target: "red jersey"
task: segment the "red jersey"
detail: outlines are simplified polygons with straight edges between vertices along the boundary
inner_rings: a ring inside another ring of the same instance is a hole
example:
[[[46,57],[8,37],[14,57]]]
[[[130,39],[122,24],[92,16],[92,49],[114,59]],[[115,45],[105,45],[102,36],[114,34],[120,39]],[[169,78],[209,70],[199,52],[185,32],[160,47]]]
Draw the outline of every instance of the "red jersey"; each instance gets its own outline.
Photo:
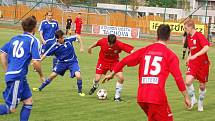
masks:
[[[83,23],[82,20],[82,18],[76,17],[75,21],[76,25],[76,27],[81,27]]]
[[[180,91],[184,91],[186,90],[184,82],[179,66],[179,60],[177,56],[169,49],[163,44],[159,43],[155,43],[151,45],[150,45],[135,52],[126,57],[121,61],[114,67],[114,72],[116,73],[126,65],[129,66],[135,66],[139,64],[139,83],[137,101],[139,102],[143,102],[157,104],[168,104],[167,99],[165,91],[165,84],[169,74],[170,73],[172,74]]]
[[[111,63],[119,61],[119,53],[121,53],[121,51],[126,51],[124,52],[130,53],[133,49],[134,47],[132,46],[119,41],[118,39],[115,44],[112,46],[109,45],[108,40],[107,38],[103,38],[101,39],[97,42],[96,46],[100,46],[100,50],[99,57],[98,61],[103,62]]]
[[[206,38],[205,38],[203,34],[199,32],[194,32],[196,33],[192,36],[188,35],[187,39],[188,41],[188,48],[190,49],[191,55],[193,55],[199,52],[203,47],[207,45],[209,46],[210,44]],[[206,53],[202,55],[197,57],[196,59],[189,61],[192,63],[196,64],[200,64],[200,63],[205,61],[209,62],[209,60],[207,55]]]

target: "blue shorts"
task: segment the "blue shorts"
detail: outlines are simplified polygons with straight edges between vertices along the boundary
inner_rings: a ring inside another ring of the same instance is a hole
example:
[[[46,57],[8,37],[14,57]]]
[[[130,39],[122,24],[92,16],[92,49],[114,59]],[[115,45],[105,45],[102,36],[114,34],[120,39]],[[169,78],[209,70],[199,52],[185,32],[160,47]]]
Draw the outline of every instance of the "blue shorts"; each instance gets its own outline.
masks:
[[[62,76],[64,75],[67,70],[71,71],[70,72],[70,76],[71,78],[75,77],[75,72],[80,72],[80,68],[78,64],[78,62],[61,62],[57,63],[53,70],[53,72],[54,72]]]
[[[26,100],[27,99],[33,96],[32,95],[30,88],[26,79],[21,79],[23,80],[9,81],[6,83],[6,88],[4,92],[3,91],[3,95],[5,102],[10,109],[16,108],[20,101]]]
[[[41,54],[44,54],[55,42],[56,41],[53,40],[49,41],[45,44],[42,45]]]

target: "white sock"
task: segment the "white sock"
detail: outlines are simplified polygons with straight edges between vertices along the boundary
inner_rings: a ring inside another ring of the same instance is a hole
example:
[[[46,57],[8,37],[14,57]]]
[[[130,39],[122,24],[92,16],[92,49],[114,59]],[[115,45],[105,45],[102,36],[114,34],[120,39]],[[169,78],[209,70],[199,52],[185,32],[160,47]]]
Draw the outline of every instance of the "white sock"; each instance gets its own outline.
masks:
[[[121,84],[118,82],[117,81],[116,87],[115,98],[120,98],[120,94],[122,90],[123,86],[123,84]]]
[[[100,87],[99,86],[99,81],[94,81],[93,87],[96,88]]]
[[[203,90],[199,89],[199,101],[203,101],[206,93],[206,89],[202,91]]]
[[[188,93],[190,97],[191,98],[195,99],[195,96],[194,87],[192,83],[190,86],[187,86]]]

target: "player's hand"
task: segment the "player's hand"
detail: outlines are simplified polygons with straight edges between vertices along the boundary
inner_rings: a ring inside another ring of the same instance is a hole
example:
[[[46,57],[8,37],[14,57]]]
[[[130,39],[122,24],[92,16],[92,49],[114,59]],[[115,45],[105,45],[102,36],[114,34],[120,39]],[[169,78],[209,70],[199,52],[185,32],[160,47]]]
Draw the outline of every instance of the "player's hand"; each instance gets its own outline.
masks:
[[[88,53],[91,54],[92,54],[92,48],[88,48]]]
[[[42,44],[45,45],[46,43],[46,41],[44,40],[42,40]]]
[[[104,83],[108,81],[113,78],[114,75],[110,74],[108,75],[106,75],[102,81],[102,83]]]
[[[184,102],[185,101],[186,108],[189,109],[191,108],[191,102],[189,98],[185,98]]]

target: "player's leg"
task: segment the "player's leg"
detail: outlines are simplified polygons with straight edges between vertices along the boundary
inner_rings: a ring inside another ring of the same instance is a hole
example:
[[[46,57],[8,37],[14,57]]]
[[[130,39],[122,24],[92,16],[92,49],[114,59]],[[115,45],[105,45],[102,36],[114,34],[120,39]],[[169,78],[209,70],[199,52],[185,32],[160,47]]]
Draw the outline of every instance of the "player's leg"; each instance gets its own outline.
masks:
[[[29,98],[24,100],[23,99],[23,104],[20,114],[20,121],[28,121],[28,120],[30,116],[33,104],[32,97]]]
[[[58,74],[56,72],[52,72],[49,76],[45,81],[45,83],[44,81],[38,89],[40,91],[41,91],[55,79],[53,78],[56,78]]]
[[[7,82],[6,84],[6,88],[4,92],[3,91],[3,96],[6,103],[4,104],[0,104],[0,115],[3,115],[8,114],[12,112],[15,112],[16,111],[15,108],[10,108],[11,103],[12,105],[13,94],[14,86],[14,82]]]
[[[195,78],[193,77],[195,76],[190,75],[186,75],[186,84],[188,93],[191,99],[191,109],[194,105],[195,104],[196,104],[195,92],[194,89],[193,82]]]
[[[182,59],[186,58],[185,57],[187,48],[183,48],[183,52]]]
[[[92,95],[99,86],[99,82],[103,74],[106,74],[108,70],[106,67],[105,69],[106,65],[105,63],[98,62],[96,68],[96,72],[95,77],[93,82],[94,82],[92,87],[89,92],[89,95]]]
[[[92,87],[89,92],[89,95],[92,95],[99,86],[99,82],[102,76],[102,74],[95,74],[94,82]]]
[[[203,111],[203,101],[205,97],[206,93],[206,84],[204,83],[200,83],[199,88],[199,93],[198,106],[198,111]]]
[[[122,101],[121,97],[120,93],[121,94],[123,86],[124,79],[123,74],[122,72],[118,72],[116,75],[116,76],[118,79],[117,84],[116,82],[116,87],[114,100],[118,102]]]
[[[199,92],[198,107],[198,111],[203,111],[203,101],[205,97],[206,93],[206,82],[208,82],[209,68],[209,63],[210,62],[206,63],[200,67],[200,68],[197,75],[197,79],[198,79],[200,83],[199,84]]]
[[[21,93],[22,93],[21,100],[23,103],[23,104],[20,114],[20,121],[28,121],[28,120],[30,116],[33,104],[32,98],[32,94],[28,83],[27,84],[27,80],[25,81],[23,81],[23,87],[22,87],[23,89]]]
[[[77,71],[76,70],[75,75],[77,79],[78,95],[79,94],[81,96],[85,96],[85,95],[82,91],[82,79],[80,71]]]

